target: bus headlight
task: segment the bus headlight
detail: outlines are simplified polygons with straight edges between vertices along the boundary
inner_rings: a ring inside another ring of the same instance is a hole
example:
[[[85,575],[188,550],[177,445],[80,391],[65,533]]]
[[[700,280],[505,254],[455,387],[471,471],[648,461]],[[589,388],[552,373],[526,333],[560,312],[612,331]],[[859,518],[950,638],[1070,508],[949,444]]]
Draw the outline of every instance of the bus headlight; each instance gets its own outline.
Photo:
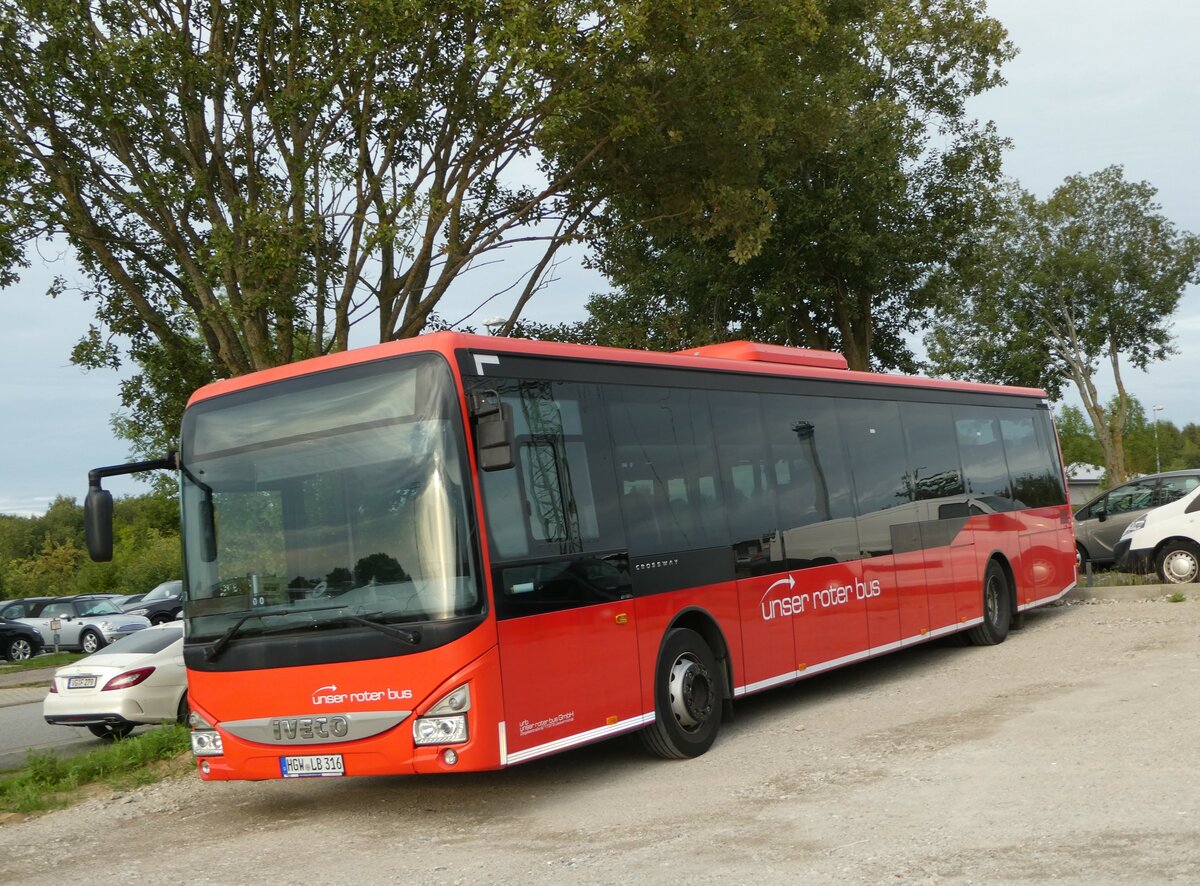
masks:
[[[223,755],[223,746],[221,737],[214,727],[194,711],[189,714],[189,723],[192,727],[191,738],[191,745],[194,756],[199,757]]]
[[[414,744],[419,745],[446,744],[466,742],[469,737],[466,711],[470,710],[470,697],[469,684],[464,684],[445,696],[429,709],[426,715],[415,720],[413,724]]]
[[[419,745],[444,744],[465,742],[468,736],[466,715],[449,717],[430,717],[420,718],[414,722],[414,744]]]

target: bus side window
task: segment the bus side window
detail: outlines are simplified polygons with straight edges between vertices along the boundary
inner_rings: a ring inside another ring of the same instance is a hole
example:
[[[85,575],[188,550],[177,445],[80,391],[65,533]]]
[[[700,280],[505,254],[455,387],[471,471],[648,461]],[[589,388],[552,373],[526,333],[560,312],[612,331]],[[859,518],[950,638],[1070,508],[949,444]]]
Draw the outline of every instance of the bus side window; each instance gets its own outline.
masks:
[[[537,380],[491,379],[503,402],[511,406],[516,454],[514,469],[480,473],[489,534],[496,555],[503,560],[579,551],[621,548],[624,544],[612,489],[612,471],[598,390],[593,386]]]
[[[728,543],[721,503],[707,393],[703,391],[667,388],[611,388],[604,389],[608,412],[631,556],[703,549]]]
[[[1008,467],[994,411],[981,408],[956,406],[954,410],[956,433],[968,493],[977,497],[993,496],[1010,501],[1013,497]]]

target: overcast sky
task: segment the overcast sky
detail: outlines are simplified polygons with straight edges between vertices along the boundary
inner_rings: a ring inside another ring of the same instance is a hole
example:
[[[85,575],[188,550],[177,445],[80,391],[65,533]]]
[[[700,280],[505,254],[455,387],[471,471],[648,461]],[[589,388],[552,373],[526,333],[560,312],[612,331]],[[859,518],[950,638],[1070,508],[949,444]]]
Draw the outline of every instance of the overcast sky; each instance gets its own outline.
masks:
[[[1115,163],[1124,165],[1127,179],[1148,181],[1158,189],[1163,211],[1182,229],[1200,233],[1200,176],[1196,166],[1200,135],[1200,79],[1197,75],[1196,37],[1200,32],[1200,5],[1184,0],[1145,0],[1137,5],[1111,0],[993,0],[988,8],[1008,29],[1021,54],[1004,69],[1008,84],[973,103],[973,114],[992,121],[1015,143],[1006,160],[1006,173],[1043,198],[1072,173],[1090,173]],[[120,407],[116,374],[82,371],[69,364],[69,352],[93,314],[75,293],[51,300],[44,293],[55,274],[72,274],[70,264],[53,252],[43,251],[19,285],[0,291],[6,321],[0,334],[0,513],[41,513],[58,494],[82,500],[89,468],[127,461],[128,448],[110,432],[110,416]],[[1193,287],[1182,302],[1174,323],[1180,355],[1146,373],[1127,370],[1126,387],[1147,406],[1163,405],[1160,417],[1180,425],[1200,421],[1200,400],[1194,392],[1200,376],[1200,292]],[[527,308],[528,317],[549,322],[582,319],[585,296],[604,287],[603,280],[579,267],[578,258],[558,267],[558,281]],[[492,268],[465,279],[439,311],[449,320],[463,317],[497,286],[486,284],[498,271]],[[127,477],[105,482],[118,496],[145,488]],[[480,311],[475,321],[506,312],[509,305],[500,299]],[[516,256],[507,268],[515,278],[528,264]]]

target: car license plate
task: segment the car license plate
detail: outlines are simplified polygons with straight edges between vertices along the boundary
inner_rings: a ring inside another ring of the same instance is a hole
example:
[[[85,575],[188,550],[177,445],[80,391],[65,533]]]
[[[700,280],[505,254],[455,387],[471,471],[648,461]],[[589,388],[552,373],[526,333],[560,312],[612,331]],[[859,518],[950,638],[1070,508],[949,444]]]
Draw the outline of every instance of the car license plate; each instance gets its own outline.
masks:
[[[97,684],[97,676],[76,676],[74,677],[68,677],[67,684],[68,689],[94,688]]]
[[[343,759],[341,754],[326,755],[288,756],[280,758],[281,773],[283,777],[317,777],[340,776],[345,775]]]

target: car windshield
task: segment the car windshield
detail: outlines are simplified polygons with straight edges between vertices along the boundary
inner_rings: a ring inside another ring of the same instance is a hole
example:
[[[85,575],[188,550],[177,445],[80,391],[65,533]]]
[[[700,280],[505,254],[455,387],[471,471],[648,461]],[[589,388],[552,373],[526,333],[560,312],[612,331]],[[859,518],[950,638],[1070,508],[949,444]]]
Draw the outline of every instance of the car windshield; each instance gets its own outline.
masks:
[[[465,491],[463,436],[456,392],[446,362],[433,355],[418,355],[356,366],[203,401],[184,417],[182,487],[186,570],[184,612],[189,639],[212,640],[234,629],[241,635],[343,624],[350,615],[387,623],[430,621],[481,612],[483,598],[475,563],[474,532]]]
[[[182,582],[177,580],[160,584],[141,598],[140,602],[145,603],[150,603],[177,596],[181,593]]]
[[[83,616],[106,615],[118,615],[122,614],[120,609],[113,604],[109,599],[97,600],[77,601],[76,606],[79,615]]]

